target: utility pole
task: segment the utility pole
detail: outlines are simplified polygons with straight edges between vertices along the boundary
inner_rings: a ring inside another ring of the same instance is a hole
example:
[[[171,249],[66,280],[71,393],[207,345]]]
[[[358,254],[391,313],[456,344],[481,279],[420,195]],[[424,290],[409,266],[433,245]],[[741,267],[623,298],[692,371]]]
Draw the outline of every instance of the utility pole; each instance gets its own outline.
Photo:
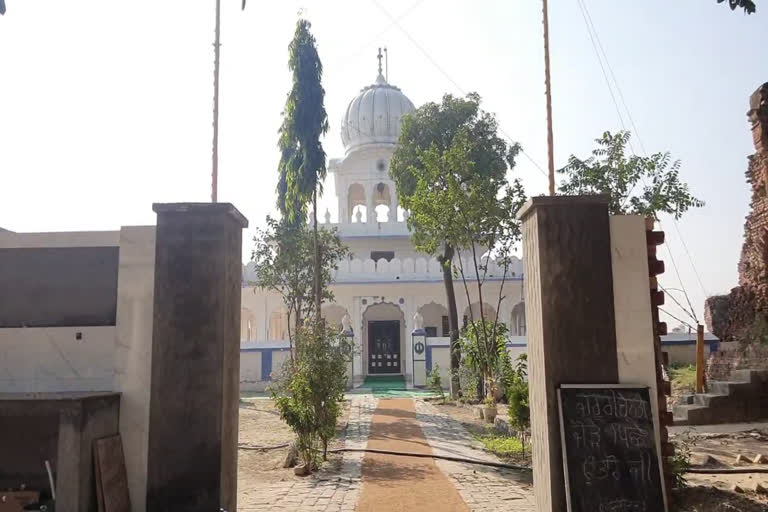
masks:
[[[696,393],[703,393],[705,377],[705,371],[704,367],[705,363],[704,352],[704,328],[701,324],[697,324],[697,331],[696,354]]]
[[[215,32],[214,53],[215,57],[214,64],[214,95],[213,118],[213,136],[212,159],[212,185],[211,202],[217,203],[218,173],[218,106],[219,84],[219,70],[220,48],[220,0],[216,0],[215,27]]]
[[[548,10],[548,0],[543,0],[544,51],[545,55],[545,86],[547,119],[548,141],[548,162],[549,194],[555,196],[555,177],[554,164],[553,141],[551,95],[550,65],[549,48],[549,33]]]

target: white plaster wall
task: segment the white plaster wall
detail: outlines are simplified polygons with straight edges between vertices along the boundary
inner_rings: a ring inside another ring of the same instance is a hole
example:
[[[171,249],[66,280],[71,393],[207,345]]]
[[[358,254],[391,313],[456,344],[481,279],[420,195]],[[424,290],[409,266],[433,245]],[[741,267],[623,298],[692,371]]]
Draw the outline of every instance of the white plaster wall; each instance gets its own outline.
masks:
[[[145,511],[146,490],[151,371],[155,245],[155,226],[136,227],[123,227],[120,233],[120,249],[117,310],[117,333],[114,344],[115,391],[121,392],[120,428],[123,444],[130,497],[133,512]]]
[[[259,351],[241,351],[240,356],[240,387],[241,391],[263,391],[266,386],[266,382],[262,381],[261,370],[262,353]]]
[[[450,386],[450,352],[449,347],[435,347],[431,349],[432,355],[432,371],[438,364],[440,369],[441,383],[443,388],[448,389]]]
[[[666,345],[662,346],[662,351],[668,353],[669,364],[674,365],[692,365],[696,363],[696,347],[695,343],[690,345]],[[705,361],[711,353],[709,343],[704,343],[704,351]]]
[[[656,378],[655,359],[652,323],[647,249],[644,218],[640,216],[610,216],[610,227],[615,318],[618,360],[619,382],[623,384],[636,384],[650,387],[649,393],[654,411],[658,411],[658,390]],[[660,428],[658,413],[653,418],[656,433],[657,453],[661,455]],[[658,458],[661,471],[661,457]]]
[[[272,379],[280,378],[279,377],[284,368],[286,363],[290,358],[290,351],[274,351],[272,354]]]
[[[114,372],[113,367],[115,328],[111,326],[93,327],[12,328],[0,328],[0,391],[5,392],[103,391],[111,391],[113,387]],[[81,340],[76,340],[77,333],[81,333]]]
[[[113,389],[114,372],[113,367],[115,326],[83,326],[77,327],[8,328],[0,329],[0,391],[15,392],[81,391],[109,391]],[[102,232],[0,233],[0,248],[84,247],[117,246],[119,242],[119,231],[100,231]],[[81,333],[81,340],[76,339],[77,333]]]

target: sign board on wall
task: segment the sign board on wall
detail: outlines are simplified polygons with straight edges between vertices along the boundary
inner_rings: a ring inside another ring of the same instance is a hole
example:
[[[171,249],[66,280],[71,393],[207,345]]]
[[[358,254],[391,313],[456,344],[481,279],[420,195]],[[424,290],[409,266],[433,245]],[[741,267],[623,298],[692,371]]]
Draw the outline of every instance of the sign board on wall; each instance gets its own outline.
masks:
[[[659,459],[656,447],[652,408],[648,387],[608,384],[604,385],[562,385],[558,391],[563,459],[569,512],[652,512],[665,510]]]

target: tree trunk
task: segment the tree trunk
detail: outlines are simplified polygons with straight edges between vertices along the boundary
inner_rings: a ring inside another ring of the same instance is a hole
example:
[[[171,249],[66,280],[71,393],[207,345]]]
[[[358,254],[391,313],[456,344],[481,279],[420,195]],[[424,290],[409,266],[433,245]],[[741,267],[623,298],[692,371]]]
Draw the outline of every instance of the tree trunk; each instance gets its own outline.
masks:
[[[458,372],[461,356],[458,342],[459,336],[458,316],[455,292],[453,283],[452,264],[452,260],[455,252],[453,247],[446,244],[443,254],[440,261],[443,269],[443,277],[446,293],[449,316],[451,367],[450,393],[452,398],[456,398],[460,390],[460,384]]]
[[[321,282],[320,275],[321,271],[320,264],[320,252],[318,236],[317,202],[317,188],[314,189],[313,196],[313,218],[314,230],[313,234],[314,238],[314,277],[315,299],[316,319],[321,321],[321,305],[322,301],[321,292]]]

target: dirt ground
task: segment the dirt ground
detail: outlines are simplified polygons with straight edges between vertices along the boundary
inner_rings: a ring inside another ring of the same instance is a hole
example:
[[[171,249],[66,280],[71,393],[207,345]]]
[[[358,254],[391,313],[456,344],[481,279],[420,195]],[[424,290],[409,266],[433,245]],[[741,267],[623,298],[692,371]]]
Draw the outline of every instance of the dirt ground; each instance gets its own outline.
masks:
[[[688,474],[687,478],[689,485],[688,489],[674,493],[674,510],[680,512],[768,512],[768,496],[755,494],[754,489],[756,481],[768,488],[768,474],[705,475],[701,474]],[[758,452],[768,456],[768,428],[739,432],[712,433],[700,432],[692,432],[688,433],[692,441],[692,468],[703,468],[750,467],[754,464],[735,464],[736,455],[741,454],[752,460]],[[451,404],[433,403],[437,408],[460,422],[469,432],[482,434],[487,432],[487,424],[474,416],[472,409]],[[511,458],[505,459],[512,464],[530,464],[530,454],[523,460]],[[730,491],[734,484],[744,489],[743,494]],[[499,414],[506,414],[506,406],[499,404]],[[683,434],[679,433],[670,439],[678,438]],[[764,464],[756,467],[768,468],[768,465]]]
[[[728,511],[737,512],[768,511],[768,496],[755,494],[754,489],[757,482],[768,489],[768,473],[748,473],[744,474],[688,474],[686,478],[691,488],[680,494],[682,512],[713,512]],[[704,432],[688,433],[691,441],[691,467],[713,469],[738,467],[743,468],[755,467],[760,468],[768,468],[766,464],[736,463],[735,458],[740,454],[751,460],[760,452],[768,457],[768,429],[754,429],[746,432],[730,432],[708,433]],[[744,493],[735,493],[731,491],[735,484],[744,489]],[[678,440],[686,434],[679,434],[670,437],[673,441]]]
[[[292,468],[282,468],[283,462],[288,451],[287,447],[266,450],[262,449],[288,444],[295,438],[292,431],[281,419],[271,399],[253,398],[242,398],[240,402],[238,471],[240,479],[258,479],[262,481],[278,481],[295,478]],[[349,413],[349,402],[345,400],[342,415],[338,420],[337,436],[330,444],[329,449],[343,447],[343,431],[346,427]],[[331,454],[325,468],[332,469],[341,463],[341,454]]]

